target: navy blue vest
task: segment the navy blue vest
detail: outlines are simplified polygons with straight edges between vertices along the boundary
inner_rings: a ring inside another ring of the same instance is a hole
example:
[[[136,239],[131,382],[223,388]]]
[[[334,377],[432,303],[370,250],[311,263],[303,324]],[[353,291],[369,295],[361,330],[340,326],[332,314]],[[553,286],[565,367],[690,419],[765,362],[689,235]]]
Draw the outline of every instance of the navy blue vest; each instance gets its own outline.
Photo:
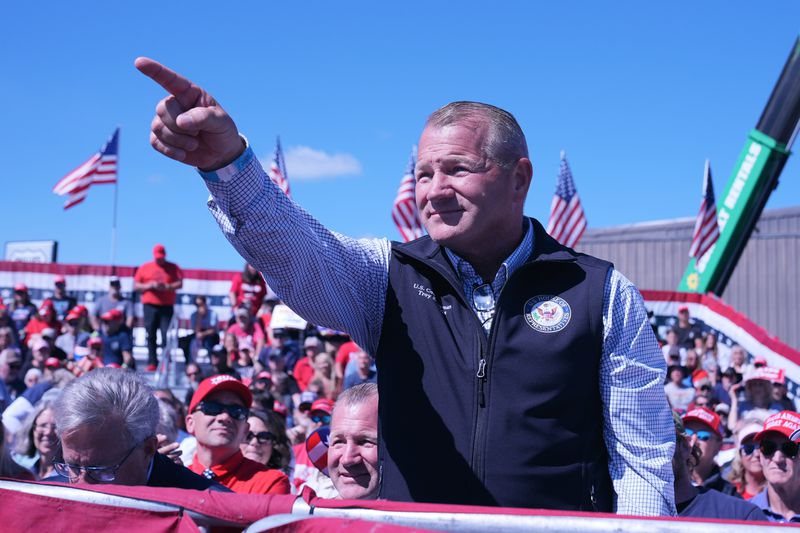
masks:
[[[598,379],[603,335],[602,313],[604,286],[611,264],[564,248],[549,236],[534,219],[534,253],[508,280],[497,300],[492,332],[487,338],[443,249],[427,237],[405,244],[393,243],[384,319],[376,359],[378,365],[381,484],[380,497],[393,500],[576,510],[610,511],[613,495],[602,433],[603,421]]]

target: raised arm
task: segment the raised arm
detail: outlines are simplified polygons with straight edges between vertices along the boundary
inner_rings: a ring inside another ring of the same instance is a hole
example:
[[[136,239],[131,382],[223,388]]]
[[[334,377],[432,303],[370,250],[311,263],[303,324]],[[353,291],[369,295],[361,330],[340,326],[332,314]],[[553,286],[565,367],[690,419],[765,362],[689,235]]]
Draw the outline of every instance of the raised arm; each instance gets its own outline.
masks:
[[[286,196],[270,179],[238,131],[232,119],[208,93],[180,75],[150,59],[138,58],[135,64],[140,71],[161,85],[171,94],[158,103],[151,127],[151,144],[158,151],[175,160],[198,167],[211,194],[209,208],[226,237],[246,261],[261,271],[276,294],[296,312],[312,323],[348,332],[361,346],[374,353],[379,338],[387,283],[390,245],[385,239],[353,239],[330,231]]]

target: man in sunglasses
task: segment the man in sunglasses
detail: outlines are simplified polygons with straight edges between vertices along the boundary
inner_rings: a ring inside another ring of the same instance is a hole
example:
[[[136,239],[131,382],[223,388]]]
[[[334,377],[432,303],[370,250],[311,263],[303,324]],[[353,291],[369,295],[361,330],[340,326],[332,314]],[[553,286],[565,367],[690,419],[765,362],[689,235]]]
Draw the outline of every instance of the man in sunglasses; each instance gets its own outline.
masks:
[[[249,430],[248,417],[253,398],[251,391],[239,380],[227,374],[221,374],[207,378],[200,383],[190,402],[186,423],[187,431],[197,439],[197,447],[190,469],[194,472],[223,485],[238,493],[263,494],[287,494],[291,491],[288,477],[278,470],[268,468],[264,465],[243,456],[240,446]]]
[[[430,114],[422,132],[414,173],[417,210],[428,235],[405,244],[381,239],[354,239],[329,230],[290,200],[269,178],[228,113],[202,88],[153,60],[138,57],[136,67],[170,93],[157,105],[150,136],[152,147],[167,156],[199,169],[212,197],[207,204],[228,239],[265,277],[270,287],[295,311],[314,323],[346,332],[377,360],[380,401],[381,498],[407,501],[602,511],[644,515],[673,514],[671,457],[675,445],[670,412],[662,386],[665,366],[638,289],[609,263],[574,251],[550,236],[541,223],[523,214],[533,171],[524,132],[509,112],[480,102],[453,102]],[[579,234],[584,228],[569,226],[563,235]],[[431,472],[448,483],[431,482]]]
[[[764,424],[763,430],[757,434],[754,439],[758,446],[763,473],[767,483],[766,488],[749,501],[759,506],[770,521],[781,522],[800,522],[800,460],[798,452],[800,447],[800,414],[793,411],[782,411],[768,417]]]
[[[734,486],[722,477],[722,473],[714,460],[721,448],[723,427],[720,417],[713,411],[705,407],[698,407],[688,411],[682,419],[691,447],[697,445],[702,454],[694,468],[692,474],[696,484],[706,488],[712,488],[725,494],[732,495],[737,494]]]
[[[674,491],[677,511],[680,517],[730,519],[754,521],[766,521],[766,517],[757,506],[734,496],[723,494],[716,490],[705,486],[697,487],[693,482],[691,473],[701,459],[701,451],[693,437],[694,433],[685,427],[680,417],[677,413],[673,414],[676,437],[676,446],[672,464],[675,478]]]
[[[154,397],[152,391],[138,374],[126,370],[100,367],[69,383],[57,398],[55,405],[56,430],[61,442],[61,448],[53,467],[57,474],[45,480],[66,483],[141,485],[203,490],[207,489],[225,491],[229,490],[213,481],[197,475],[157,452],[156,428],[159,418],[158,400]]]

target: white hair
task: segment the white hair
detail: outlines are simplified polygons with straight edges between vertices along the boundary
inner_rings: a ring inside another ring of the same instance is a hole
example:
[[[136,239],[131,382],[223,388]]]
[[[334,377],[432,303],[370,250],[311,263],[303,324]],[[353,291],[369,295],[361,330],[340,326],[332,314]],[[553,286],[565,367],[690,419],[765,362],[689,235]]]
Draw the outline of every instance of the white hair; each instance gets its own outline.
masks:
[[[159,418],[158,401],[142,377],[132,371],[110,368],[96,369],[73,381],[66,386],[55,404],[56,430],[59,436],[65,435],[85,426],[99,426],[109,419],[117,419],[123,424],[123,436],[131,446],[155,434]]]
[[[528,158],[528,147],[523,131],[512,114],[500,108],[485,103],[465,101],[456,101],[448,104],[433,112],[428,118],[425,127],[441,128],[455,124],[466,125],[486,124],[489,128],[487,138],[482,149],[486,157],[505,169],[512,167],[520,158]]]
[[[370,382],[355,385],[342,392],[338,397],[334,405],[334,411],[338,408],[357,406],[378,398],[378,388],[377,384]]]

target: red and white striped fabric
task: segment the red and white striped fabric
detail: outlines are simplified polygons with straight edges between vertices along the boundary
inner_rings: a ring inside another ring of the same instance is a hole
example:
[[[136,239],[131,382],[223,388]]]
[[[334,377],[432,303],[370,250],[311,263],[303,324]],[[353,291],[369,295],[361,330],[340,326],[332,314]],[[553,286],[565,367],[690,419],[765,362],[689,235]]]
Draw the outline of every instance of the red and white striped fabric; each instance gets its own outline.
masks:
[[[291,196],[289,183],[279,137],[278,136],[276,143],[276,149],[268,171],[268,175],[273,182],[280,187],[283,192],[289,197]]]
[[[548,234],[567,247],[575,247],[586,230],[587,220],[568,165],[564,151],[562,151],[556,190],[551,205],[551,210],[547,230]]]
[[[112,136],[100,150],[85,162],[65,176],[54,186],[53,192],[60,196],[69,196],[64,205],[65,210],[78,204],[85,200],[91,185],[98,184],[113,184],[117,182],[119,128],[117,128]]]
[[[416,145],[412,150],[407,169],[403,177],[394,202],[392,210],[392,218],[400,233],[405,243],[423,236],[424,232],[416,203],[415,194],[415,184],[414,171],[416,160]]]
[[[703,184],[703,199],[696,220],[689,256],[695,258],[699,261],[708,251],[718,239],[720,234],[717,219],[716,203],[711,176],[710,163],[706,159]]]

